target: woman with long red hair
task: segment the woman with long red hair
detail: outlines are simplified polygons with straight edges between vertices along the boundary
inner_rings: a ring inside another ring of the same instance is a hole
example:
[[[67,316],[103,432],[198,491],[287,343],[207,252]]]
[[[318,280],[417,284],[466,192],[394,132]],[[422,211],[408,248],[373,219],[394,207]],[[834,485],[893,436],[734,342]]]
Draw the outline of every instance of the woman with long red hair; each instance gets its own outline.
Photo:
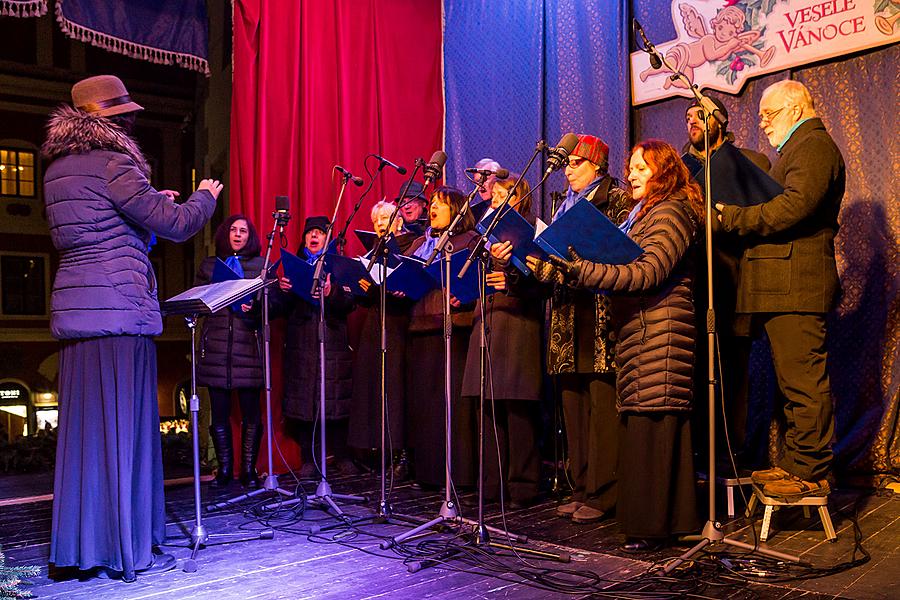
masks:
[[[694,272],[694,246],[703,218],[702,194],[674,148],[661,140],[647,140],[634,146],[627,168],[635,204],[621,229],[644,250],[632,263],[618,265],[589,262],[574,254],[568,269],[562,270],[549,263],[528,259],[539,279],[563,281],[572,286],[611,293],[613,318],[618,332],[616,346],[618,409],[622,425],[619,458],[619,501],[616,515],[626,537],[622,550],[630,552],[654,551],[664,547],[673,536],[695,531],[699,526],[696,509],[689,415],[692,404],[695,332],[692,287]]]

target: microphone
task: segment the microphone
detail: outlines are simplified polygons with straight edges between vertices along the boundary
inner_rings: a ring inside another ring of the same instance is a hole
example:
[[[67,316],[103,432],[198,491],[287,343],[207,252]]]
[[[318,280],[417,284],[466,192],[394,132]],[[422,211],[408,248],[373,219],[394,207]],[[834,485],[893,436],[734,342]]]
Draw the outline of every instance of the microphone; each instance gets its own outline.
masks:
[[[281,195],[275,197],[275,211],[272,215],[278,225],[283,228],[290,219],[290,201],[289,196]]]
[[[572,133],[566,133],[560,140],[557,146],[551,150],[548,159],[548,165],[545,171],[545,177],[555,170],[562,168],[569,155],[578,144],[578,136]]]
[[[441,150],[439,150],[434,152],[429,161],[425,166],[424,171],[424,185],[426,186],[431,183],[440,178],[444,166],[447,160],[447,154]]]
[[[492,175],[498,180],[506,180],[509,176],[509,171],[504,168],[497,169],[496,171],[489,169],[466,168],[465,171],[466,173],[477,174],[487,177]]]
[[[356,186],[362,186],[364,182],[362,178],[354,176],[351,172],[339,165],[335,165],[335,169],[341,173]]]
[[[466,169],[466,173],[471,173],[474,175],[482,175],[489,178],[492,174],[496,179],[506,179],[509,175],[509,169],[500,168],[495,171],[488,169],[478,169],[471,167]]]
[[[635,37],[635,42],[638,48],[649,54],[649,59],[651,67],[655,69],[660,69],[662,65],[662,61],[654,46],[646,36],[642,27],[635,17],[632,21],[633,34]],[[643,49],[637,42],[636,36],[639,34],[643,44]]]
[[[374,157],[379,160],[382,165],[388,166],[394,169],[401,175],[406,175],[407,169],[392,162],[377,154],[373,154]]]

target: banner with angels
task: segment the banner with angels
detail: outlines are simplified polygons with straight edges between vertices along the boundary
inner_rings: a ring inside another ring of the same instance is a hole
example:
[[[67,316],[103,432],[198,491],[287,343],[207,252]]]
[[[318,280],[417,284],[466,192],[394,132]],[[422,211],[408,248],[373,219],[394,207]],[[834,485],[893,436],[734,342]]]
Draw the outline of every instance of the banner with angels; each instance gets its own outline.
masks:
[[[631,53],[632,104],[637,105],[677,95],[688,97],[692,95],[683,82],[672,77],[674,71],[680,71],[697,87],[737,94],[748,79],[796,66],[897,42],[900,38],[900,0],[673,0],[670,8],[677,35],[675,40],[650,40],[663,60],[658,68],[652,67],[648,52],[640,51]]]

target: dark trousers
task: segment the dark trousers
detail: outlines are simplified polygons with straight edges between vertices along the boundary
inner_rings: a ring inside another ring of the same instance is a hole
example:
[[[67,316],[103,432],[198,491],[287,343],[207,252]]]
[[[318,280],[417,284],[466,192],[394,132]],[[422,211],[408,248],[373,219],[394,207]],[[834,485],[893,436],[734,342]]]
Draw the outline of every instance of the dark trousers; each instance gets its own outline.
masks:
[[[784,454],[780,466],[792,474],[806,480],[816,481],[825,477],[828,473],[832,456],[831,443],[834,431],[834,421],[829,379],[826,368],[827,359],[825,318],[823,314],[767,314],[754,316],[754,327],[763,326],[770,342],[777,383],[784,400],[783,412],[786,424]]]
[[[583,502],[594,508],[606,512],[616,505],[619,422],[616,405],[616,393],[613,374],[562,374],[560,378],[561,393],[567,437],[569,465],[573,480],[573,500]]]
[[[213,426],[229,426],[232,402],[232,389],[208,387],[211,407],[211,422]],[[241,416],[243,424],[254,425],[261,423],[260,388],[236,388],[241,411]]]
[[[498,400],[492,404],[488,399],[485,404],[484,458],[485,496],[490,499],[499,499],[499,489],[502,472],[505,498],[523,502],[533,501],[538,494],[541,461],[537,441],[539,403],[535,401],[523,400]]]

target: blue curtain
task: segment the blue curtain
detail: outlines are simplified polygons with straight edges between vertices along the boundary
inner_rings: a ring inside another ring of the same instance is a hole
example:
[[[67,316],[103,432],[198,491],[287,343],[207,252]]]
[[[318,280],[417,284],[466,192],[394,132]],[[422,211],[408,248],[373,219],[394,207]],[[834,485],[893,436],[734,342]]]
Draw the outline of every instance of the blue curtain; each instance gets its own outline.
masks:
[[[629,142],[629,88],[627,84],[627,3],[623,0],[526,0],[505,3],[467,0],[444,0],[445,149],[449,157],[446,171],[448,183],[467,190],[472,187],[463,177],[463,169],[488,156],[512,171],[521,171],[540,138],[552,146],[567,132],[596,134],[609,144],[611,172],[619,177]],[[549,212],[549,192],[565,189],[565,179],[558,173],[551,176],[543,194],[543,210],[536,210],[540,215]],[[531,184],[537,183],[544,165],[539,158],[527,177]]]
[[[65,34],[80,41],[114,52],[160,64],[172,64],[209,74],[207,59],[208,19],[204,0],[142,0],[138,2],[130,2],[103,0],[57,0],[57,20]]]

